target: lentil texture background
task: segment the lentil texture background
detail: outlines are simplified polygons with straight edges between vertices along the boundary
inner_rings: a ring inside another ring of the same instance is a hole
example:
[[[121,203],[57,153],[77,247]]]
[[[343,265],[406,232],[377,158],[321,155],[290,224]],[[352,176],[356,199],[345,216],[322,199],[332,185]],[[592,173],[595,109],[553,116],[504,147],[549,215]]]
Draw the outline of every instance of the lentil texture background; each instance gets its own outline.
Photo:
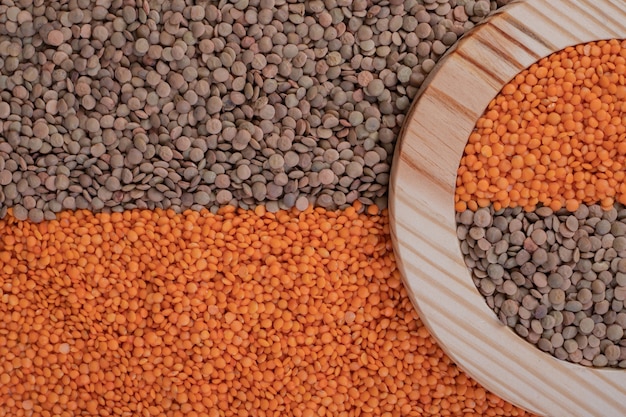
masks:
[[[313,210],[270,213],[259,206],[254,212],[224,208],[218,213],[135,210],[118,213],[62,212],[57,220],[38,223],[17,221],[10,213],[0,224],[0,401],[0,415],[15,416],[90,415],[113,416],[299,416],[520,416],[529,415],[492,395],[468,378],[445,356],[419,320],[404,289],[392,255],[387,213],[358,214],[359,205],[340,211]]]
[[[207,416],[286,415],[465,416],[528,415],[484,390],[452,364],[423,327],[402,286],[391,250],[385,207],[389,165],[403,115],[422,82],[442,54],[462,34],[507,0],[389,1],[338,0],[290,2],[280,0],[198,1],[71,0],[67,2],[11,0],[0,3],[0,218],[0,353],[0,416]]]
[[[563,207],[573,213],[581,203],[592,204],[599,203],[608,211],[616,201],[626,203],[626,186],[623,182],[626,170],[626,41],[613,39],[572,46],[541,60],[519,74],[504,87],[477,122],[475,131],[471,134],[459,167],[455,197],[456,211],[473,210],[493,204],[495,209],[521,206],[526,211],[532,211],[540,204],[557,211]]]

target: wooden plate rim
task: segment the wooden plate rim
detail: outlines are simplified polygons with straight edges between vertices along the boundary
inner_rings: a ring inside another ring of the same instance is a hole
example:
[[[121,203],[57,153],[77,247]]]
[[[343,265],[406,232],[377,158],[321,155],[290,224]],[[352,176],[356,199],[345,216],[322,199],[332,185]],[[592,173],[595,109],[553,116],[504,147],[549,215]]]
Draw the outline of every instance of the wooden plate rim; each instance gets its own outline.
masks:
[[[453,196],[457,169],[464,147],[475,122],[502,87],[518,73],[540,59],[567,47],[592,41],[626,37],[626,2],[619,0],[522,0],[509,4],[466,35],[443,57],[424,83],[406,118],[396,147],[390,181],[390,203],[391,230],[397,261],[410,297],[420,313],[420,317],[447,354],[464,370],[490,391],[527,410],[546,416],[623,416],[623,404],[626,399],[626,372],[612,369],[593,369],[558,360],[527,343],[498,321],[474,286],[461,254],[455,228]]]

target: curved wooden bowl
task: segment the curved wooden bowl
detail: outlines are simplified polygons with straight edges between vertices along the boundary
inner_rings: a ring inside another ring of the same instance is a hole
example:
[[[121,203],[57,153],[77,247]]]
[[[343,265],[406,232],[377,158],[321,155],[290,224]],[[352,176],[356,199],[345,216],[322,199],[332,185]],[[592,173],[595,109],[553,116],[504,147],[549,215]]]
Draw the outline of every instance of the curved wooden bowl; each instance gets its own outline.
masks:
[[[423,87],[408,115],[396,149],[391,175],[390,210],[396,256],[409,293],[424,322],[449,356],[470,375],[489,390],[507,400],[530,411],[547,416],[569,416],[614,417],[626,415],[626,371],[589,368],[558,360],[534,347],[501,323],[475,287],[464,263],[456,233],[454,199],[456,172],[469,135],[488,104],[509,80],[536,61],[568,46],[597,40],[626,37],[626,2],[622,0],[525,0],[512,3],[463,38],[440,62]]]

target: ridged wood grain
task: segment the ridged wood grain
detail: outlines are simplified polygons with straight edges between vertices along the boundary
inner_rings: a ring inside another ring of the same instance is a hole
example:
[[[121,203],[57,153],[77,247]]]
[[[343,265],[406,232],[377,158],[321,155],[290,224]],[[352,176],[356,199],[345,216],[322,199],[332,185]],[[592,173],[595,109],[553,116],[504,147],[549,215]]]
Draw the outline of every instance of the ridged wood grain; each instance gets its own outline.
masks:
[[[565,416],[616,417],[626,415],[626,371],[588,368],[558,360],[532,346],[499,322],[475,287],[463,260],[455,230],[454,193],[457,168],[470,132],[488,104],[509,80],[536,61],[568,46],[597,40],[626,37],[626,0],[520,0],[505,7],[458,42],[439,63],[424,85],[408,115],[396,149],[391,175],[390,204],[392,231],[397,259],[410,295],[424,322],[449,356],[470,375],[492,392],[513,403],[541,415],[559,417]]]

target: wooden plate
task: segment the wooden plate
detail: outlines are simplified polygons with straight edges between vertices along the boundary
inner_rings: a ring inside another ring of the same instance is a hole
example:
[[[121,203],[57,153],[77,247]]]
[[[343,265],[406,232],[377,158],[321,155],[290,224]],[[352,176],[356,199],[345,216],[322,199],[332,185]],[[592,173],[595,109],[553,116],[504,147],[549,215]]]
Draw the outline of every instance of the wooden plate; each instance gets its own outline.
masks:
[[[512,3],[460,40],[431,73],[409,113],[397,146],[391,175],[390,210],[396,256],[409,293],[424,322],[449,356],[470,375],[492,392],[525,409],[547,416],[571,416],[612,417],[626,415],[626,371],[589,368],[562,361],[540,351],[499,322],[475,287],[463,260],[455,230],[454,192],[457,168],[470,132],[488,104],[509,80],[536,61],[566,47],[596,40],[626,37],[626,2],[622,0],[525,0]]]

